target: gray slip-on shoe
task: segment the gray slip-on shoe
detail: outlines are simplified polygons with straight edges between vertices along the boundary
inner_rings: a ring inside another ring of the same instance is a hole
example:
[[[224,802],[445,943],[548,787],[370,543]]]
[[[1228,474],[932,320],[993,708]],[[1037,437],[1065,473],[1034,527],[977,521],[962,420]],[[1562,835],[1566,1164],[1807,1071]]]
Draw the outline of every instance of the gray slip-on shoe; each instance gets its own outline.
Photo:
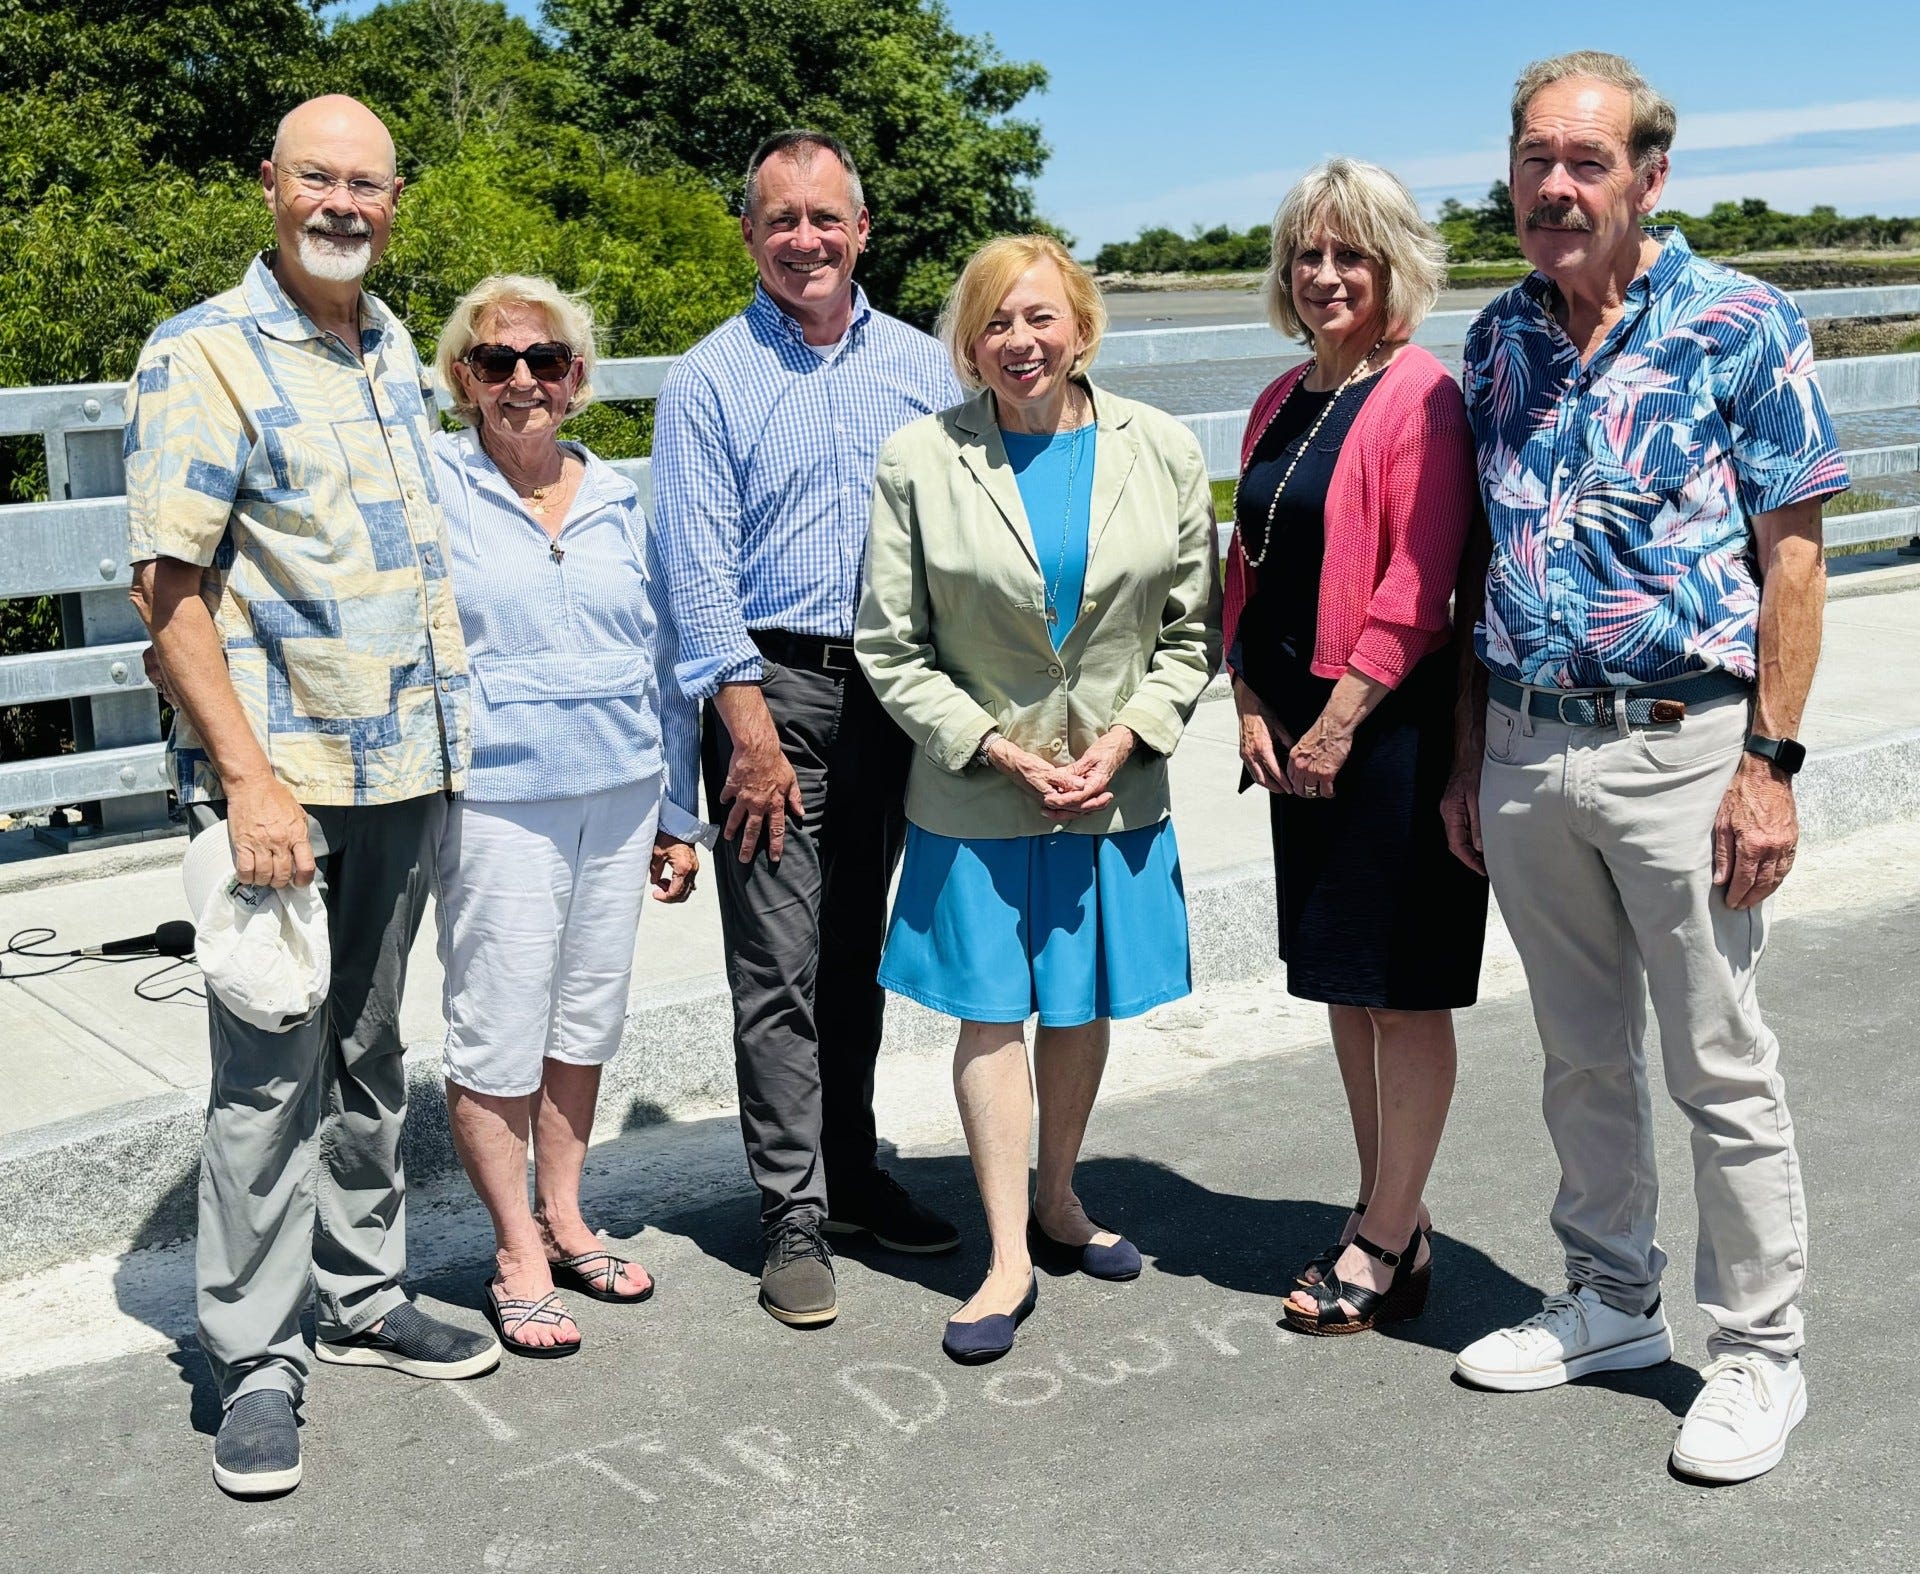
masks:
[[[502,1357],[501,1346],[491,1334],[471,1331],[426,1315],[410,1302],[403,1302],[387,1313],[376,1328],[316,1344],[316,1358],[336,1365],[382,1367],[421,1378],[438,1379],[465,1379],[495,1369]]]
[[[223,1491],[238,1497],[264,1497],[292,1491],[303,1478],[298,1426],[288,1394],[276,1389],[245,1392],[227,1409],[215,1441],[213,1475],[216,1483]]]

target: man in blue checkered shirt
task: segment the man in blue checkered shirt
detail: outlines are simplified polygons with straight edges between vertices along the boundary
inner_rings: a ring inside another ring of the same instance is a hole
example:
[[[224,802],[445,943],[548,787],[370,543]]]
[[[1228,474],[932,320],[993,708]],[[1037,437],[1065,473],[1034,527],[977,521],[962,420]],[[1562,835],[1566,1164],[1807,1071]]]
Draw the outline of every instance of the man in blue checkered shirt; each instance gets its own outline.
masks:
[[[927,1253],[956,1248],[959,1232],[915,1202],[878,1166],[872,1096],[885,997],[876,982],[889,883],[904,841],[904,790],[911,745],[880,708],[854,660],[851,641],[878,449],[900,426],[962,399],[945,351],[927,335],[872,309],[851,277],[870,230],[858,175],[846,148],[821,132],[794,130],[768,138],[749,161],[742,232],[760,276],[752,304],[693,348],[672,371],[658,399],[651,481],[681,642],[680,683],[705,705],[702,753],[712,820],[724,823],[719,892],[734,1013],[740,1120],[768,1239],[759,1300],[774,1317],[797,1327],[831,1322],[838,1306],[826,1231],[867,1234],[891,1249]]]

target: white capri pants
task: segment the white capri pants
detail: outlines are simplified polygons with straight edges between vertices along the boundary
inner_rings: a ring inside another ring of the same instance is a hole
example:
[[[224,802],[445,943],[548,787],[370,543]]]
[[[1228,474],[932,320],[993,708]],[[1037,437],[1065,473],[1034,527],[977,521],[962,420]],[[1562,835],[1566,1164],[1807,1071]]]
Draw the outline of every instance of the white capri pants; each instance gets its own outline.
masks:
[[[439,952],[444,971],[445,1077],[462,1088],[499,1097],[525,1096],[540,1089],[546,1057],[576,1065],[603,1065],[619,1048],[627,1010],[637,924],[650,885],[649,867],[662,798],[663,778],[659,777],[583,797],[516,803],[454,801],[447,819],[439,855]]]

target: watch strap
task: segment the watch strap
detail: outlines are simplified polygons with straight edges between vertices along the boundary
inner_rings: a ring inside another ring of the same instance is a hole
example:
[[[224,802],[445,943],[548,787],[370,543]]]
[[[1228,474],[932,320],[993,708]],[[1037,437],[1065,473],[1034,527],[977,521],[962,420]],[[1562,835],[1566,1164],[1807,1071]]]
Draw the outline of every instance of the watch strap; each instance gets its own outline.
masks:
[[[1766,759],[1790,777],[1796,774],[1804,763],[1807,752],[1802,744],[1792,738],[1774,738],[1756,733],[1749,733],[1744,746],[1745,752]]]

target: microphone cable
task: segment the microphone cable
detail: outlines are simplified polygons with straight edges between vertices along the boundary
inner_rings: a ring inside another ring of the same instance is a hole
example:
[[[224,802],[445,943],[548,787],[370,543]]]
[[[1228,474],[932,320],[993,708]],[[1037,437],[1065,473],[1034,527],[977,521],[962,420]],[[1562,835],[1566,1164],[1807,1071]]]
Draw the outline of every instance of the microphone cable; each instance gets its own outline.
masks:
[[[133,954],[93,954],[86,950],[70,951],[42,949],[56,939],[57,931],[50,926],[32,926],[13,933],[0,953],[0,982],[20,982],[52,976],[84,962],[102,962],[113,965],[150,962],[163,953],[155,947]],[[135,996],[153,1003],[162,1003],[183,994],[204,1000],[205,992],[188,981],[159,994],[149,993],[150,985],[180,967],[193,965],[189,955],[176,955],[134,982]],[[7,958],[24,958],[55,963],[29,972],[7,967]]]

